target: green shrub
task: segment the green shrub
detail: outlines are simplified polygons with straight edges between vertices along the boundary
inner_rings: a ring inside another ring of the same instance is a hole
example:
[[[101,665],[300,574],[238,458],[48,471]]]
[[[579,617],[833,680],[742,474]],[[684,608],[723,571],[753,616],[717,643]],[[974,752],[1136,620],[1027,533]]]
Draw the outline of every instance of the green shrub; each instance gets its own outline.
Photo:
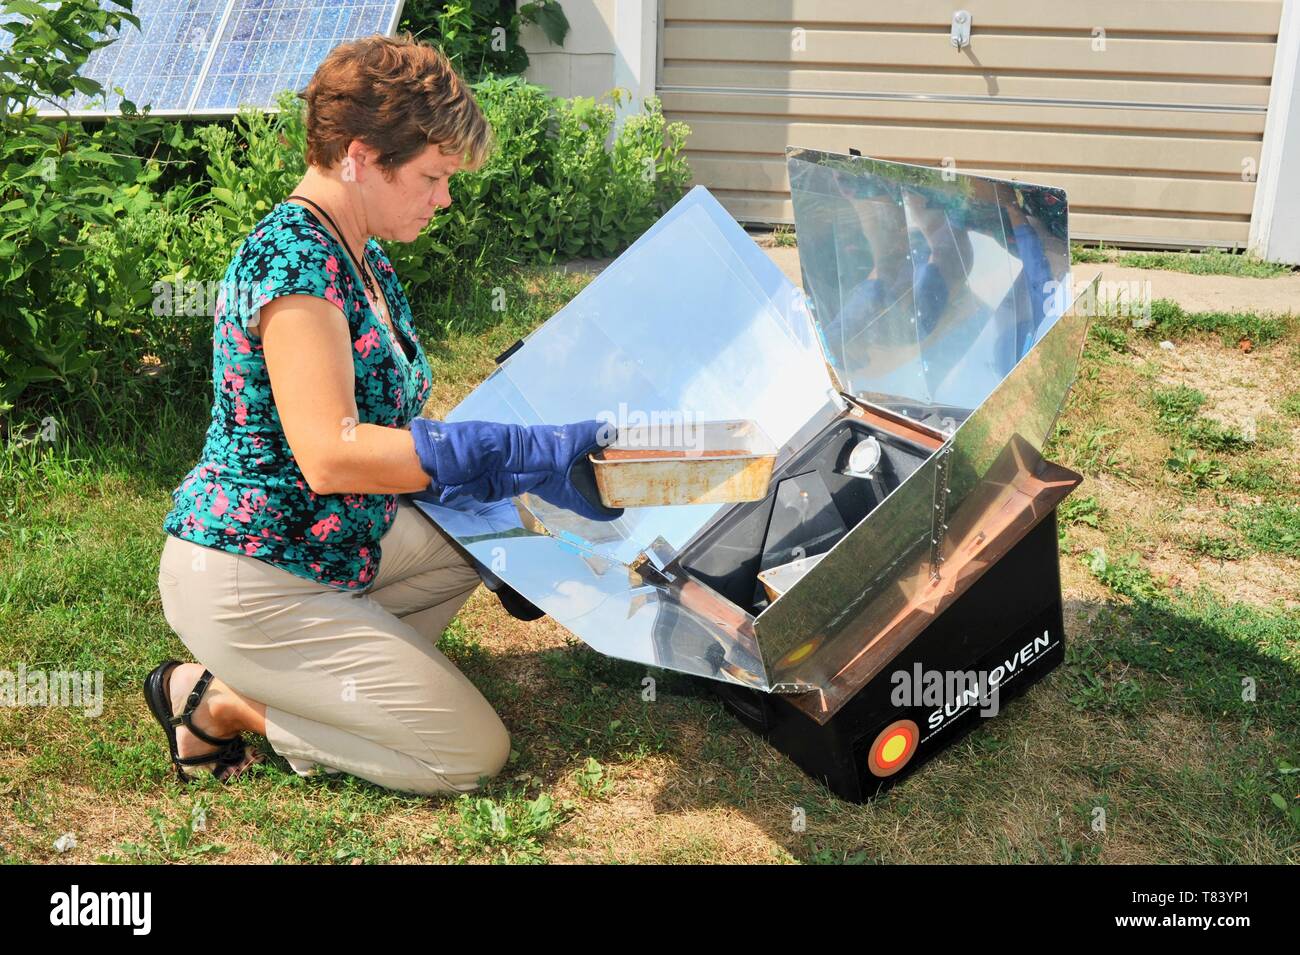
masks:
[[[80,281],[85,256],[84,231],[90,226],[111,222],[117,215],[139,213],[151,204],[150,182],[158,176],[158,167],[137,158],[138,143],[157,136],[160,124],[150,120],[110,123],[89,133],[76,122],[38,120],[35,109],[78,92],[95,94],[100,85],[75,73],[92,51],[106,42],[93,39],[135,20],[126,13],[102,11],[95,0],[70,0],[52,8],[30,3],[5,3],[4,20],[22,16],[28,21],[0,55],[0,148],[0,320],[0,412],[7,411],[20,396],[34,386],[69,390],[94,378],[98,358],[91,328],[103,315],[112,320],[121,301],[113,291]]]
[[[439,46],[462,75],[473,81],[492,75],[521,74],[529,64],[527,53],[519,43],[519,30],[524,23],[538,24],[553,44],[561,44],[570,26],[557,0],[536,0],[516,6],[514,0],[408,0],[404,7],[400,28]]]
[[[452,205],[435,216],[425,233],[409,244],[390,246],[389,253],[410,297],[440,294],[455,274],[492,265],[551,261],[557,257],[609,256],[637,237],[683,194],[691,174],[681,151],[688,131],[684,124],[665,122],[658,100],[651,99],[614,134],[614,106],[591,98],[559,99],[517,77],[493,77],[474,85],[476,96],[495,133],[496,149],[481,170],[456,174],[451,183]],[[292,189],[304,171],[305,134],[300,100],[286,92],[278,115],[245,109],[229,127],[213,124],[194,133],[204,145],[214,207],[225,220],[236,241]],[[616,103],[622,91],[610,94]]]
[[[34,406],[57,398],[68,412],[68,398],[99,403],[99,394],[156,397],[160,390],[189,394],[206,386],[210,363],[211,283],[219,281],[237,244],[274,205],[284,200],[305,171],[305,129],[301,100],[287,91],[273,114],[247,108],[227,124],[165,123],[134,112],[90,128],[78,123],[38,121],[31,111],[0,117],[0,211],[6,215],[0,240],[0,413],[20,399]],[[497,137],[497,149],[482,169],[453,176],[451,208],[441,211],[416,242],[391,245],[389,253],[417,311],[482,281],[484,272],[563,257],[610,256],[637,237],[683,194],[691,174],[681,152],[688,129],[681,123],[667,123],[655,98],[614,132],[615,105],[586,98],[561,100],[517,77],[489,77],[474,88]],[[76,0],[47,15],[72,37],[65,55],[84,57],[86,40],[73,37],[105,23],[95,4]],[[62,67],[40,73],[24,40],[27,62],[5,54],[4,65],[17,73],[37,72],[29,84],[47,99],[87,88],[79,77],[71,87]],[[32,95],[6,79],[11,101]],[[443,15],[452,16],[463,4],[444,4]]]
[[[488,262],[548,262],[558,257],[610,256],[638,236],[683,194],[691,174],[681,150],[688,131],[684,124],[666,122],[657,99],[651,99],[614,134],[614,106],[588,98],[558,99],[517,77],[488,78],[475,86],[476,95],[495,132],[498,148],[480,171],[455,176],[452,185],[453,206],[439,213],[424,234],[414,242],[389,249],[399,276],[419,294],[440,292],[451,264],[470,269]]]

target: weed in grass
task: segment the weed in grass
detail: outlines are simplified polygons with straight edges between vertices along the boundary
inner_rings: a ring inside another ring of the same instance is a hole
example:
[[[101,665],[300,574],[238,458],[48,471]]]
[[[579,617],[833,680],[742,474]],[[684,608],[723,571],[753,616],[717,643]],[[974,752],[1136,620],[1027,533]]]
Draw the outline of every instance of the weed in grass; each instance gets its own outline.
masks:
[[[1181,385],[1165,388],[1155,388],[1150,395],[1156,411],[1160,430],[1175,437],[1180,444],[1187,444],[1203,450],[1234,453],[1252,446],[1256,443],[1239,430],[1211,419],[1199,417],[1199,411],[1207,399],[1200,390]]]
[[[1112,352],[1124,353],[1129,351],[1129,343],[1127,335],[1121,328],[1103,324],[1095,323],[1089,329],[1089,343],[1096,341]]]
[[[1187,428],[1186,435],[1188,441],[1195,446],[1205,450],[1231,454],[1242,451],[1254,446],[1256,442],[1238,429],[1211,419],[1200,418],[1190,423]]]
[[[1254,551],[1232,538],[1207,535],[1203,533],[1191,545],[1192,552],[1218,560],[1229,561],[1238,560],[1249,555]]]
[[[795,232],[791,226],[779,225],[774,228],[772,235],[773,246],[784,248],[796,247],[797,243]]]
[[[1142,333],[1158,340],[1175,339],[1198,333],[1218,335],[1223,344],[1235,348],[1244,340],[1248,340],[1252,348],[1270,344],[1283,338],[1296,322],[1290,314],[1277,316],[1250,312],[1188,312],[1171,299],[1157,299],[1151,302],[1151,321],[1142,326]]]
[[[1206,397],[1200,390],[1180,385],[1168,388],[1158,388],[1153,391],[1151,397],[1163,429],[1177,430],[1194,419],[1206,401]]]
[[[191,862],[226,853],[228,849],[206,839],[207,816],[211,808],[205,799],[195,799],[187,813],[183,808],[179,821],[169,820],[163,812],[153,806],[148,811],[158,838],[149,842],[125,842],[118,846],[121,855],[109,854],[101,855],[97,861],[109,863],[128,863]]]
[[[1159,589],[1148,570],[1141,566],[1140,560],[1136,554],[1123,554],[1116,558],[1109,557],[1103,547],[1091,549],[1084,559],[1084,564],[1100,581],[1119,593],[1134,599],[1153,599],[1159,595]]]
[[[1276,450],[1288,447],[1291,441],[1290,429],[1282,419],[1271,415],[1261,416],[1255,423],[1254,432],[1254,445],[1262,450]]]
[[[1294,830],[1300,834],[1300,767],[1296,767],[1283,760],[1278,763],[1277,777],[1281,785],[1282,792],[1273,791],[1269,795],[1270,801],[1280,812]]]
[[[1287,396],[1279,405],[1279,410],[1285,415],[1294,419],[1300,420],[1300,392],[1294,392]]]
[[[1277,463],[1267,458],[1248,458],[1241,461],[1229,471],[1227,484],[1231,488],[1253,494],[1274,493],[1282,491],[1285,486],[1279,478]],[[1226,499],[1220,502],[1221,506],[1230,507],[1235,506],[1235,502]]]
[[[1070,703],[1080,710],[1100,710],[1127,717],[1136,716],[1147,703],[1147,695],[1135,676],[1128,674],[1125,667],[1125,672],[1117,677],[1084,671],[1075,673],[1076,689],[1068,698]]]
[[[1063,525],[1086,525],[1093,528],[1100,528],[1101,508],[1095,496],[1089,495],[1084,497],[1073,496],[1066,499],[1058,508],[1058,521]]]
[[[1064,442],[1064,448],[1069,464],[1086,474],[1097,475],[1107,471],[1123,478],[1128,475],[1125,455],[1109,441],[1111,436],[1122,432],[1122,428],[1097,425],[1076,440]]]
[[[1246,506],[1235,513],[1229,520],[1244,533],[1247,542],[1260,551],[1300,558],[1300,506],[1276,503]]]
[[[861,865],[877,863],[882,860],[874,857],[865,849],[842,849],[825,846],[819,846],[809,838],[807,842],[808,851],[803,861],[807,864],[816,865]]]
[[[997,862],[1016,864],[1079,864],[1096,861],[1101,853],[1102,845],[1100,841],[1073,841],[1064,837],[1046,841],[1034,839],[1027,848],[1014,847],[1005,835],[998,834],[996,838],[995,858]]]
[[[1078,244],[1072,244],[1070,249],[1071,255],[1071,263],[1076,264],[1105,263],[1110,261],[1113,255],[1101,244],[1095,247]]]
[[[1221,486],[1229,480],[1229,473],[1220,462],[1196,449],[1186,446],[1176,446],[1165,463],[1168,469],[1181,477],[1190,488],[1212,488]]]
[[[517,792],[495,799],[482,796],[462,795],[456,802],[457,819],[441,826],[438,834],[452,844],[462,861],[485,855],[500,863],[539,863],[543,861],[541,844],[543,837],[557,827],[573,810],[573,804],[567,801],[557,804],[547,793],[530,800]]]
[[[574,773],[574,778],[580,793],[587,798],[596,799],[601,799],[613,792],[613,783],[607,768],[594,758],[588,757],[583,767]]]
[[[437,648],[461,670],[477,671],[485,665],[488,659],[488,655],[477,638],[470,633],[464,621],[457,617],[452,620],[438,640]]]

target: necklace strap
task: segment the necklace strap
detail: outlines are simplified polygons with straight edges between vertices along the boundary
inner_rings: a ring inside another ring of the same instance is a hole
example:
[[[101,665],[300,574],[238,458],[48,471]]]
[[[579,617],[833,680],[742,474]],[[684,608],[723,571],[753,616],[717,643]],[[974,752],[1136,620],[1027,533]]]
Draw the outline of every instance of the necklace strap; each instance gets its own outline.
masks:
[[[322,214],[334,230],[349,257],[355,265],[362,278],[367,290],[373,295],[377,294],[374,288],[373,283],[367,270],[364,265],[352,251],[345,238],[342,231],[329,213],[324,210],[318,203],[304,196],[295,194],[289,196],[288,199],[297,199],[307,203]]]

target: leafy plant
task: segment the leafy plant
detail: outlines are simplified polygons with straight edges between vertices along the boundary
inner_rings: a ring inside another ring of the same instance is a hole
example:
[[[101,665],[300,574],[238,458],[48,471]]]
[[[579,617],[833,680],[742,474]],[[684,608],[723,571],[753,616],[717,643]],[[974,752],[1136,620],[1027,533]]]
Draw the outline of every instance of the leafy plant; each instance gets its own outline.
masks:
[[[405,5],[401,28],[438,45],[461,74],[474,81],[493,75],[511,75],[523,73],[529,63],[528,55],[519,42],[519,31],[524,24],[537,24],[551,43],[561,46],[569,30],[567,18],[557,0],[535,0],[515,7],[514,0],[412,0]]]
[[[171,823],[159,809],[150,806],[149,813],[158,838],[152,842],[124,842],[119,847],[125,858],[109,854],[101,855],[98,861],[119,863],[128,861],[150,863],[202,861],[206,857],[227,853],[227,848],[199,837],[206,829],[206,815],[210,807],[205,800],[199,799],[193,804],[187,817]]]
[[[1127,352],[1129,347],[1127,336],[1122,329],[1098,323],[1094,323],[1089,330],[1089,341],[1094,340],[1104,345],[1111,350],[1117,352]]]
[[[1084,524],[1094,528],[1100,527],[1101,508],[1095,496],[1090,495],[1083,497],[1069,497],[1058,507],[1058,517],[1062,525]]]
[[[785,225],[779,225],[773,229],[772,237],[773,245],[777,247],[788,248],[792,248],[797,246],[797,239],[793,227]]]
[[[1300,794],[1286,795],[1274,791],[1270,796],[1270,801],[1283,815],[1293,828],[1300,832]],[[1282,759],[1278,764],[1277,776],[1284,787],[1294,791],[1300,781],[1300,768],[1294,766]]]
[[[1113,559],[1108,556],[1103,548],[1098,547],[1089,552],[1084,559],[1085,566],[1103,583],[1118,593],[1131,599],[1149,601],[1158,598],[1160,594],[1159,588],[1136,554],[1125,554]]]
[[[1192,488],[1210,488],[1220,486],[1227,482],[1229,475],[1227,471],[1218,461],[1193,448],[1186,446],[1178,446],[1171,450],[1171,455],[1166,461],[1166,466],[1175,473],[1180,475]]]
[[[35,410],[57,399],[69,415],[80,402],[101,410],[104,395],[129,398],[142,409],[168,391],[192,396],[208,387],[212,298],[204,286],[219,281],[238,242],[292,189],[305,170],[305,125],[301,102],[291,91],[281,94],[278,113],[246,109],[226,123],[186,124],[151,119],[124,102],[123,114],[96,126],[39,119],[27,104],[52,103],[74,92],[95,93],[98,86],[75,75],[87,54],[135,21],[128,13],[106,14],[94,0],[75,0],[52,6],[9,0],[0,20],[26,19],[11,49],[0,53],[0,91],[15,108],[0,119],[0,414],[21,401]],[[497,150],[483,169],[453,177],[453,202],[416,241],[388,250],[417,313],[464,313],[448,303],[494,291],[482,277],[518,265],[562,257],[611,255],[642,232],[683,193],[691,174],[681,153],[687,130],[683,124],[666,122],[656,99],[614,129],[614,108],[608,100],[556,100],[543,89],[513,76],[489,77],[474,89],[496,134]],[[505,9],[504,4],[462,1],[425,6],[447,22],[467,18],[474,31]],[[544,25],[554,34],[563,26],[557,4],[525,4],[513,19]]]
[[[1192,546],[1192,551],[1219,560],[1236,560],[1248,555],[1251,551],[1232,538],[1200,534]]]
[[[91,330],[95,322],[114,315],[114,292],[75,281],[85,254],[84,229],[139,211],[150,203],[148,184],[160,172],[136,156],[137,143],[158,135],[157,121],[110,122],[90,133],[73,121],[42,121],[35,115],[38,105],[50,105],[74,93],[94,94],[102,90],[98,83],[75,75],[88,56],[127,24],[136,23],[128,3],[117,4],[119,11],[105,11],[93,0],[76,0],[49,7],[23,0],[11,0],[2,6],[6,29],[15,35],[11,48],[0,52],[0,102],[8,106],[0,115],[0,319],[0,413],[9,409],[21,394],[36,385],[72,387],[83,377],[93,377],[98,356]]]
[[[1162,426],[1168,429],[1184,425],[1196,417],[1206,400],[1205,394],[1196,389],[1181,385],[1166,389],[1158,389],[1152,393],[1152,399],[1161,420]]]
[[[225,221],[230,234],[243,236],[278,203],[286,197],[305,172],[306,132],[302,104],[295,93],[288,91],[279,94],[279,112],[269,113],[250,108],[240,109],[231,126],[209,125],[195,131],[208,156],[207,173],[211,183],[210,194],[217,212]]]
[[[542,861],[540,838],[559,824],[572,808],[568,803],[557,805],[547,793],[527,801],[521,797],[506,798],[502,803],[489,797],[460,796],[457,802],[458,819],[443,827],[442,834],[450,840],[462,855],[490,854],[499,862],[515,862],[536,863]]]
[[[588,757],[583,767],[574,774],[580,792],[588,798],[601,799],[613,791],[613,783],[604,766],[599,761],[592,757]]]
[[[475,85],[476,96],[495,132],[497,149],[480,171],[455,175],[452,185],[453,205],[436,216],[428,229],[414,242],[390,249],[399,276],[434,293],[444,286],[436,273],[441,256],[477,269],[488,263],[550,262],[558,257],[609,256],[642,232],[682,195],[691,175],[681,151],[688,131],[684,124],[665,122],[658,100],[649,99],[640,114],[629,116],[615,135],[613,106],[590,98],[558,99],[517,77],[496,77]]]

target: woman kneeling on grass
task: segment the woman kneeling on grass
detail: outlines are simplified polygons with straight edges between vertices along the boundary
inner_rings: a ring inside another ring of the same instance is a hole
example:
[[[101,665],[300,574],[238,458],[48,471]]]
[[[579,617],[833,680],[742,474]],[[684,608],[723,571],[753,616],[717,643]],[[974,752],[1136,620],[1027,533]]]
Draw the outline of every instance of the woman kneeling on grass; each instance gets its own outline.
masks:
[[[389,788],[419,793],[464,792],[501,770],[510,749],[508,732],[485,698],[434,644],[481,578],[475,560],[398,494],[419,493],[433,501],[496,500],[526,491],[594,519],[619,516],[574,488],[571,472],[600,441],[598,422],[529,428],[481,422],[442,423],[419,417],[432,376],[402,287],[381,245],[371,237],[411,242],[450,199],[447,180],[460,168],[478,168],[490,147],[491,131],[472,93],[440,53],[411,39],[375,36],[340,46],[327,55],[306,90],[308,171],[292,194],[268,213],[234,253],[213,320],[213,413],[201,459],[175,491],[158,576],[165,617],[199,663],[162,662],[144,681],[149,708],[167,732],[171,756],[182,779],[209,770],[226,780],[261,758],[242,741],[241,732],[261,733],[300,775],[342,770]]]

